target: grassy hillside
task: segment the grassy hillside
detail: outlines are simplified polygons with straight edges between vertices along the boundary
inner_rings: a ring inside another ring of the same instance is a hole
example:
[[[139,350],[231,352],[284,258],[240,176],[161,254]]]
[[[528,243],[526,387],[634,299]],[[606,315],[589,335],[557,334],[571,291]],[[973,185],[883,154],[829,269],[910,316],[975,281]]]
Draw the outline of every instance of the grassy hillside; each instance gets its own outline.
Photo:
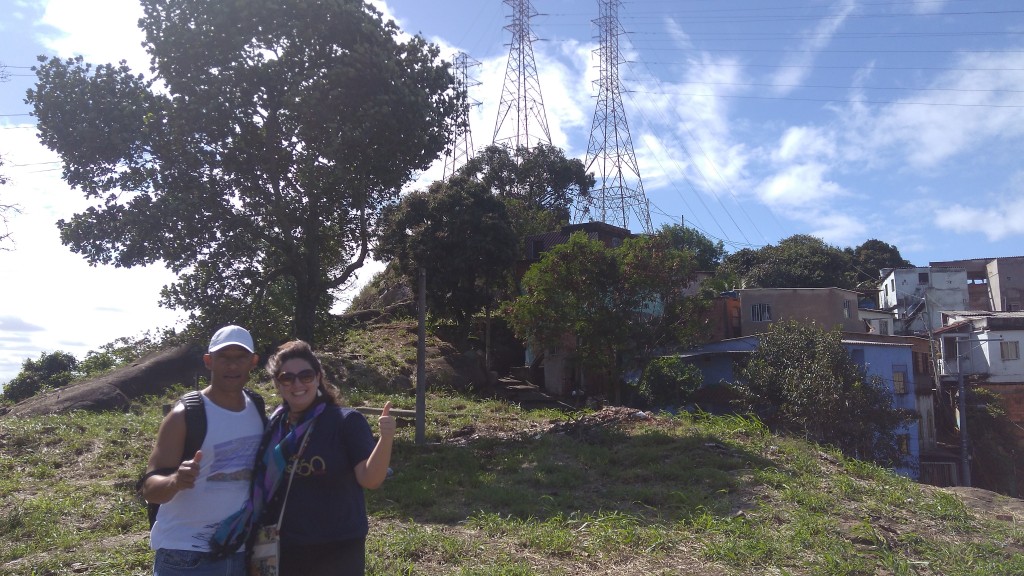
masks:
[[[989,509],[972,509],[954,492],[917,485],[879,469],[797,440],[774,437],[757,423],[741,419],[684,415],[651,417],[625,408],[586,413],[525,412],[506,404],[441,393],[428,397],[428,446],[415,445],[412,425],[400,428],[393,464],[396,474],[371,496],[370,574],[548,575],[553,574],[892,574],[993,575],[1024,574],[1024,511],[1019,502],[997,497]],[[129,413],[78,414],[21,420],[0,418],[0,574],[143,575],[151,571],[144,509],[133,495],[133,481],[143,469],[160,417],[160,405],[174,394],[136,405]],[[350,404],[379,406],[389,398],[401,408],[414,408],[414,398],[402,395],[386,397],[348,390]]]

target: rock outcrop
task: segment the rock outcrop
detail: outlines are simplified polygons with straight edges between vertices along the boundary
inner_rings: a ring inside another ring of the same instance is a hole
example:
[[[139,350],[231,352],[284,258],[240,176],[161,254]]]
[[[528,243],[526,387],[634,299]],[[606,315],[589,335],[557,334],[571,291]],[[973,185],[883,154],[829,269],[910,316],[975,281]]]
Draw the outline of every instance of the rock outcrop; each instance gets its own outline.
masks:
[[[182,345],[177,347],[156,351],[128,365],[99,376],[31,397],[12,407],[6,416],[32,416],[80,410],[94,411],[126,409],[132,399],[145,395],[159,394],[175,384],[194,386],[199,376],[209,376],[201,360],[205,349],[198,345]]]

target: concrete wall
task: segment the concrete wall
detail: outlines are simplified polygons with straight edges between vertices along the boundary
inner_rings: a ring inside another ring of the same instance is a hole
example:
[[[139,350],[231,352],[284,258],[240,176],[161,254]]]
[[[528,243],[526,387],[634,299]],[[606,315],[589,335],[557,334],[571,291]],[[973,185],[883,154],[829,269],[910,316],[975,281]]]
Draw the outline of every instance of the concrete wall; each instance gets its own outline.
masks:
[[[866,332],[865,325],[859,318],[859,312],[857,306],[857,292],[836,288],[756,288],[737,290],[741,304],[742,334],[747,335],[765,332],[776,322],[785,320],[812,321],[828,330],[838,326],[843,332]],[[766,305],[771,308],[771,321],[755,320],[753,314],[754,306]]]
[[[897,310],[897,317],[901,322],[900,330],[907,333],[924,333],[941,327],[941,311],[969,309],[970,298],[968,292],[967,270],[962,268],[916,267],[893,270],[882,282],[880,294],[880,307]],[[921,313],[906,321],[910,311],[922,305],[928,307]]]
[[[1019,311],[1024,310],[1024,258],[1009,258],[1005,259],[994,259],[987,266],[988,279],[993,300],[991,309],[1001,311]]]

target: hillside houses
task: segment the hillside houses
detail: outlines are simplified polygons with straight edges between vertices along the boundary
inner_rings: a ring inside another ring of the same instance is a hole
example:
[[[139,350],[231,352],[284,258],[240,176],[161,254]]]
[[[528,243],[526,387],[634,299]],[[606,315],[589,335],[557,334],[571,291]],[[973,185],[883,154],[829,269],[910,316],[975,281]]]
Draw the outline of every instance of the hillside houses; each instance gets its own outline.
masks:
[[[1024,363],[1019,344],[1024,340],[1024,257],[932,262],[926,267],[881,269],[876,291],[857,291],[834,287],[742,288],[718,294],[703,320],[711,340],[696,348],[671,353],[700,369],[704,379],[697,400],[702,409],[720,413],[732,409],[722,383],[735,381],[735,367],[758,348],[759,336],[780,321],[806,322],[842,332],[842,345],[869,377],[879,377],[891,394],[893,406],[914,412],[918,420],[899,432],[906,459],[898,473],[934,485],[959,485],[969,483],[958,444],[960,423],[958,381],[962,375],[968,387],[982,387],[998,394],[1017,434],[1006,442],[1024,442]],[[550,354],[544,361],[546,389],[562,395],[575,390],[581,376],[573,369],[570,354]],[[557,234],[534,238],[527,251],[533,259],[572,232],[564,229]],[[576,227],[612,246],[626,232],[591,224]]]
[[[927,267],[888,269],[881,271],[882,277],[879,293],[879,308],[895,313],[894,333],[924,335],[943,326],[941,314],[946,311],[964,311],[1011,312],[1024,310],[1024,257],[1011,257],[933,262]]]
[[[898,431],[906,461],[896,472],[912,478],[947,484],[955,481],[955,470],[950,470],[945,457],[935,458],[937,448],[929,342],[923,338],[886,335],[871,332],[871,326],[860,318],[857,292],[836,288],[751,288],[723,294],[721,298],[733,300],[740,311],[740,337],[715,341],[678,355],[701,370],[705,385],[698,395],[702,408],[715,412],[729,411],[730,407],[716,388],[735,379],[734,367],[758,347],[758,336],[774,323],[789,320],[814,323],[826,329],[839,328],[842,333],[842,344],[853,360],[863,368],[868,377],[878,377],[892,395],[894,407],[914,411],[919,417],[917,422]]]

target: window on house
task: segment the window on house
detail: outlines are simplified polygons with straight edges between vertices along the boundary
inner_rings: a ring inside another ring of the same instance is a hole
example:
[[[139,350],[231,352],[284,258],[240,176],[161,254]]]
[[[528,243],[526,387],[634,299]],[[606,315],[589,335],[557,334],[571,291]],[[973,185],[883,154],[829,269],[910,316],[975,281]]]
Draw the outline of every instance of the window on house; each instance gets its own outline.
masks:
[[[899,434],[898,437],[898,444],[899,450],[901,454],[906,455],[910,454],[910,439],[908,434]]]
[[[907,365],[893,365],[893,378],[894,394],[907,394]]]
[[[918,273],[918,283],[921,284],[927,284],[929,280],[929,274],[927,273]]]
[[[879,333],[882,335],[890,335],[889,326],[889,320],[879,320]]]
[[[865,354],[863,349],[852,349],[850,352],[851,359],[854,363],[862,368],[865,366]]]
[[[932,371],[930,362],[929,355],[925,353],[913,352],[914,368],[915,373],[927,374],[931,374]]]
[[[943,338],[942,355],[943,360],[947,362],[956,362],[958,354],[958,340],[954,337],[952,338]]]
[[[1019,353],[1019,341],[1004,341],[1000,343],[1001,360],[1017,360],[1020,358]]]
[[[533,258],[539,259],[544,250],[544,240],[533,240],[532,248],[533,254]]]
[[[771,305],[762,303],[760,304],[753,304],[751,307],[751,317],[754,322],[772,322]]]
[[[843,312],[844,318],[851,318],[851,300],[844,300],[843,305]]]

